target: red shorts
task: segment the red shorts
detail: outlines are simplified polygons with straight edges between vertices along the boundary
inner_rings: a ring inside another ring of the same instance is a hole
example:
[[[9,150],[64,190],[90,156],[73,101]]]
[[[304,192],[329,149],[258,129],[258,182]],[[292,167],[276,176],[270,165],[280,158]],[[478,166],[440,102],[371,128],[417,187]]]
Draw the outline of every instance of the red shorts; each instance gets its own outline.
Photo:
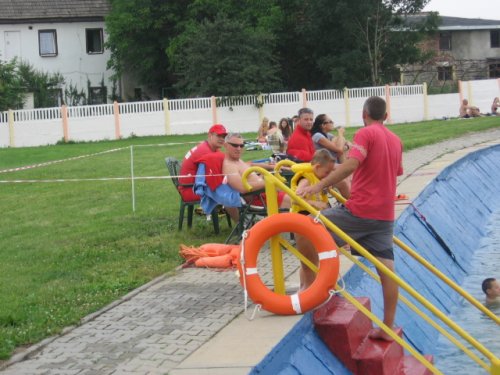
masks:
[[[266,202],[266,195],[267,194],[263,193],[258,196],[255,196],[251,202],[249,204],[256,206],[264,207],[264,205]],[[280,207],[282,203],[285,196],[285,193],[281,191],[277,191],[278,201],[278,207]]]

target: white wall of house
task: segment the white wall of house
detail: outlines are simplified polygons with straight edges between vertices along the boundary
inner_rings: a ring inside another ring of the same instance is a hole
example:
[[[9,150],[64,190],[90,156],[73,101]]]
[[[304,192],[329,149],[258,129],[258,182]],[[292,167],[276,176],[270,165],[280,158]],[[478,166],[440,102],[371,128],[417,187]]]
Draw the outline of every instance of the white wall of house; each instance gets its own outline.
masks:
[[[42,23],[14,24],[10,25],[0,24],[0,59],[7,61],[15,57],[31,64],[35,69],[52,73],[60,72],[65,77],[65,84],[62,88],[70,84],[87,93],[88,80],[93,87],[99,87],[103,78],[109,94],[112,86],[110,79],[112,72],[106,69],[106,64],[110,57],[110,52],[104,49],[103,53],[87,53],[86,36],[86,29],[95,29],[102,28],[105,42],[107,37],[104,28],[104,22],[74,22],[70,23]],[[56,30],[57,42],[57,56],[40,56],[39,47],[39,30]]]
[[[466,31],[456,31],[452,32],[452,53],[455,59],[464,60],[471,59],[478,60],[482,60],[490,58],[500,58],[500,48],[491,48],[490,35],[490,30],[468,30]]]

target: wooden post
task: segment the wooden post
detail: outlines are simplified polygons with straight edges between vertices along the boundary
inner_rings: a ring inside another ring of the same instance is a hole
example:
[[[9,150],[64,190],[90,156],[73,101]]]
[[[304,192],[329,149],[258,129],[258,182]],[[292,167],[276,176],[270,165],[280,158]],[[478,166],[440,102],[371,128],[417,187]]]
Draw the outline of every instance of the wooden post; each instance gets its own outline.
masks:
[[[9,146],[11,147],[15,147],[14,121],[14,117],[13,110],[9,109],[8,112],[8,116],[9,136]]]
[[[345,113],[345,121],[346,121],[345,125],[346,127],[350,125],[350,109],[349,94],[349,90],[346,86],[344,89],[344,95]]]
[[[67,106],[63,104],[61,108],[62,121],[63,131],[63,135],[64,141],[66,144],[69,140],[69,137],[68,120]]]
[[[428,114],[428,101],[427,88],[427,84],[425,81],[423,84],[423,88],[424,114],[424,120],[427,121],[429,117]]]
[[[171,135],[171,127],[170,112],[168,100],[167,98],[164,98],[163,101],[164,118],[165,128],[165,134],[167,135]]]
[[[115,139],[121,139],[121,130],[120,121],[119,106],[117,101],[115,100],[113,103],[114,122],[115,126]]]
[[[392,124],[391,109],[391,100],[390,87],[387,83],[385,86],[385,97],[386,101],[387,123]]]
[[[303,108],[307,107],[307,93],[305,88],[303,88],[302,91],[302,106]]]
[[[211,98],[212,117],[212,124],[217,124],[218,122],[217,117],[217,113],[216,98],[217,97],[213,96]]]

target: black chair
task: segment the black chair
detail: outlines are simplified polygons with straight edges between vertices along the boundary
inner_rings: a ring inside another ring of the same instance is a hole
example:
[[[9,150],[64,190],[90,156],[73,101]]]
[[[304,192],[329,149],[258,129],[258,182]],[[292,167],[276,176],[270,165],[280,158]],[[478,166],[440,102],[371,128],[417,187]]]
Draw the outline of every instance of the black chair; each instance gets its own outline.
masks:
[[[264,200],[261,195],[265,190],[260,190],[258,191],[241,194],[243,204],[239,209],[239,220],[228,236],[225,241],[226,244],[233,243],[238,243],[241,241],[241,237],[244,231],[251,228],[255,223],[257,221],[267,216],[267,209]],[[256,203],[255,200],[259,201],[258,205],[246,203],[249,202]]]
[[[179,194],[180,200],[179,219],[178,226],[178,230],[181,230],[183,225],[185,211],[187,207],[187,222],[188,228],[192,227],[194,209],[200,202],[200,200],[194,201],[184,201],[179,189],[180,186],[191,187],[194,185],[190,184],[180,184],[178,177],[180,172],[181,166],[178,160],[172,157],[165,158],[165,162],[173,183],[175,187]],[[211,218],[214,228],[215,233],[218,234],[220,232],[219,221],[219,217],[220,207],[216,207],[211,214]],[[231,220],[229,216],[226,211],[226,217],[229,225],[231,228]]]
[[[243,204],[239,209],[239,221],[226,239],[225,244],[234,243],[240,243],[242,235],[244,231],[250,229],[256,222],[265,218],[268,214],[265,200],[261,194],[266,190],[263,189],[241,194]],[[289,212],[288,208],[285,209],[279,208],[279,213]]]

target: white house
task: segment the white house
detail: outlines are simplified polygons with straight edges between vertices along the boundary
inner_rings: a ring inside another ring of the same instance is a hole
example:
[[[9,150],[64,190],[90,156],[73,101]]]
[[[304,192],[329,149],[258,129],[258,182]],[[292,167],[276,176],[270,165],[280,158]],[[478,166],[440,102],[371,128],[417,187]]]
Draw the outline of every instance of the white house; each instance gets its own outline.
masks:
[[[500,20],[493,20],[475,19],[441,16],[441,23],[436,34],[430,36],[421,46],[422,50],[435,52],[433,58],[422,65],[410,65],[403,67],[401,82],[405,84],[411,84],[425,82],[432,86],[441,86],[449,82],[456,82],[460,80],[472,80],[492,78],[500,78]],[[417,20],[427,14],[423,14],[419,16],[413,16],[408,18]]]
[[[110,78],[112,71],[106,69],[106,65],[110,55],[109,51],[104,48],[106,38],[104,18],[110,11],[110,3],[106,0],[0,0],[0,59],[8,61],[14,58],[30,63],[35,69],[51,73],[60,72],[65,79],[65,84],[60,88],[61,98],[65,88],[71,85],[87,93],[90,105],[108,102],[107,96],[111,93],[112,85]]]

